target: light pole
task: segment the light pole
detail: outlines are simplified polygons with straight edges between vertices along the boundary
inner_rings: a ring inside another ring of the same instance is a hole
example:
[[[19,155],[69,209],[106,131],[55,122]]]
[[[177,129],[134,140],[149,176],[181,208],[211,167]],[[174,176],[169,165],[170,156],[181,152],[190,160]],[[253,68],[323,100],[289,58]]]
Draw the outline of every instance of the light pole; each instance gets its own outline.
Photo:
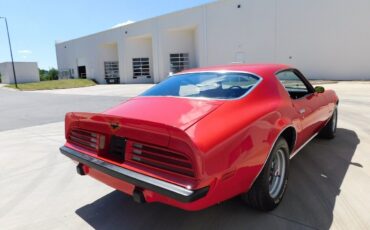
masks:
[[[16,76],[14,63],[12,51],[11,42],[9,32],[7,21],[6,17],[1,17],[0,15],[0,20],[1,18],[5,20],[5,21],[7,32],[8,39],[10,51],[11,58],[13,71],[15,86],[17,88],[18,88]]]

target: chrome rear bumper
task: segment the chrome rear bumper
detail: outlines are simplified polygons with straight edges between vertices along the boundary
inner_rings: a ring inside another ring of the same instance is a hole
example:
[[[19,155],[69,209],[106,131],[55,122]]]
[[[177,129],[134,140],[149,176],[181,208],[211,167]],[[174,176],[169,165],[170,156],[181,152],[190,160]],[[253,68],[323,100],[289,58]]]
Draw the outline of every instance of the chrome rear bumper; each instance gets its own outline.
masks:
[[[190,190],[180,186],[148,176],[129,170],[107,162],[101,160],[79,152],[65,146],[62,146],[60,149],[61,153],[68,157],[81,163],[113,177],[129,183],[134,185],[139,188],[144,189],[150,190],[160,194],[171,198],[181,202],[192,202],[197,200],[203,197],[208,193],[209,187],[205,187],[197,190]]]

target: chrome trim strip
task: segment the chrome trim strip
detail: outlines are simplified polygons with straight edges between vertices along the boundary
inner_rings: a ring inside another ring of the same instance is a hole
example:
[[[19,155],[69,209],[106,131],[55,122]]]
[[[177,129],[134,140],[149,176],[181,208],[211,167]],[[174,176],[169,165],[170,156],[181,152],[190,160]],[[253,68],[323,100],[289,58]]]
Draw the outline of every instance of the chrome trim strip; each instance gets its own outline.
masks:
[[[290,155],[290,159],[291,159],[303,148],[314,138],[318,135],[318,132],[316,133],[312,136],[303,144],[295,151],[294,152],[294,153]]]
[[[172,75],[170,76],[169,77],[181,75],[186,74],[203,73],[245,73],[256,76],[260,78],[262,78],[262,77],[254,73],[248,71],[234,70],[226,70],[221,69],[219,70],[212,70],[196,71],[180,72]]]

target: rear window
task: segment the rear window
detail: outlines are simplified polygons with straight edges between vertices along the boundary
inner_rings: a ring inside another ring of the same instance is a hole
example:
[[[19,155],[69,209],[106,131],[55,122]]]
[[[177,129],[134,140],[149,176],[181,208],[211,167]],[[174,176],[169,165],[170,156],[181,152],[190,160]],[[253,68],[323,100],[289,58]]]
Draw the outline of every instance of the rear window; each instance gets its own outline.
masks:
[[[248,92],[259,82],[260,78],[254,75],[246,73],[237,73],[231,72],[227,73],[211,72],[204,72],[200,73],[190,73],[175,75],[170,77],[166,80],[151,88],[139,96],[170,96],[179,97],[200,98],[223,99],[233,99],[241,97]]]

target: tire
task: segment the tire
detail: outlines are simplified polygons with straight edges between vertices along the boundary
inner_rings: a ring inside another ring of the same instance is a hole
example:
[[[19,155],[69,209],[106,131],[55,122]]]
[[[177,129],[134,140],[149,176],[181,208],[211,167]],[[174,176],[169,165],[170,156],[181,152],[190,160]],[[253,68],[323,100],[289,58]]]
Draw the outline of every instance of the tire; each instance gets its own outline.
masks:
[[[269,211],[274,209],[278,206],[282,199],[286,189],[288,180],[289,162],[289,148],[287,143],[284,138],[280,137],[273,148],[269,157],[263,169],[251,188],[247,193],[242,194],[242,198],[247,204],[253,208],[263,211]],[[279,167],[280,164],[280,176],[276,175],[277,171],[275,167]],[[276,184],[276,180],[278,180],[278,184]],[[274,170],[276,173],[273,173]]]
[[[337,128],[337,123],[338,115],[337,108],[336,106],[332,115],[332,116],[327,124],[323,127],[318,136],[325,139],[333,139],[335,136]]]

